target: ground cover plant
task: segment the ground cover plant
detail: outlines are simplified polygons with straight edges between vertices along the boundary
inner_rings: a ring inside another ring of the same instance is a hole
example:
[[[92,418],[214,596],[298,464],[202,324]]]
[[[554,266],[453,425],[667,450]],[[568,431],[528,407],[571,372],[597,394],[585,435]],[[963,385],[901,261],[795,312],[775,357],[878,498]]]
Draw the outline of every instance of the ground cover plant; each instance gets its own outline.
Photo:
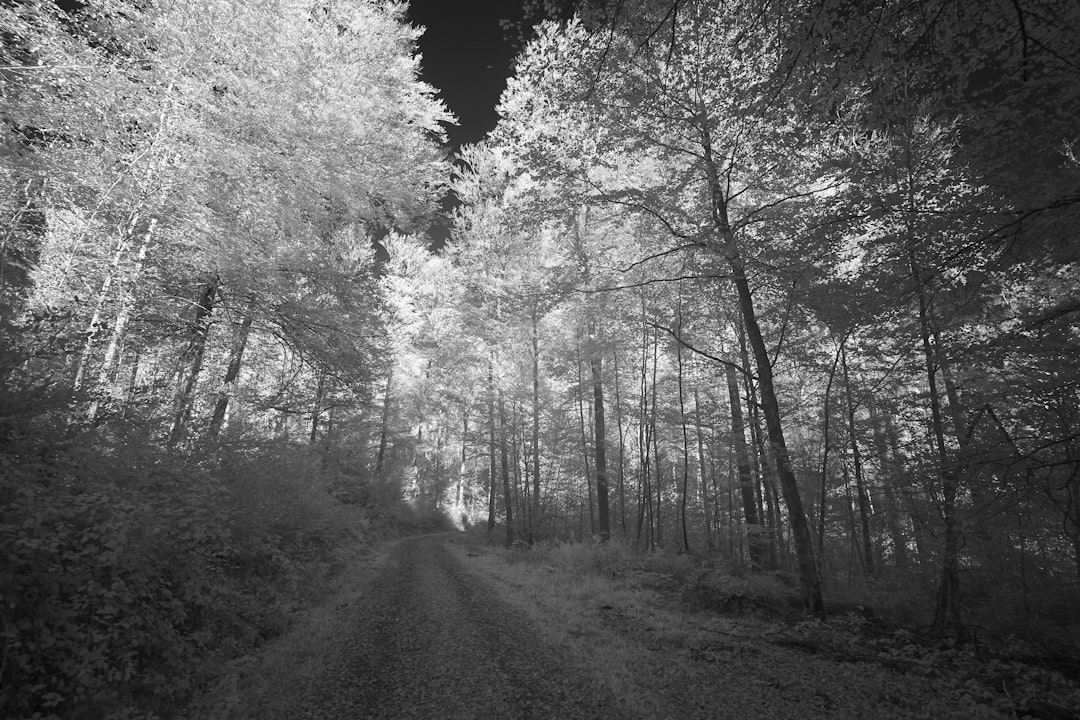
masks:
[[[603,682],[647,705],[657,687],[641,687],[642,676],[656,675],[650,650],[663,649],[664,662],[688,665],[663,673],[663,678],[682,678],[678,691],[703,703],[711,700],[702,673],[732,673],[731,656],[752,654],[772,669],[779,694],[788,701],[808,700],[806,712],[834,717],[858,717],[861,711],[883,717],[1069,717],[1080,700],[1080,677],[1075,648],[1025,641],[1001,631],[960,647],[927,633],[931,625],[907,626],[896,621],[903,591],[893,590],[884,605],[865,604],[872,594],[858,592],[829,596],[831,606],[849,606],[826,621],[802,613],[795,584],[774,578],[718,573],[714,564],[672,553],[641,554],[621,544],[552,542],[503,550],[491,544],[483,532],[455,540],[459,552],[483,575],[494,580],[501,593],[555,635],[603,668]],[[856,691],[870,703],[862,711],[837,700]],[[753,693],[757,690],[725,688],[724,692]],[[668,692],[676,692],[662,680],[657,683]],[[708,592],[702,590],[702,577],[708,577]]]
[[[337,575],[387,538],[427,526],[407,507],[396,508],[394,501],[344,504],[334,494],[346,480],[355,491],[364,488],[362,479],[326,471],[326,459],[302,447],[250,448],[239,457],[201,461],[179,454],[167,455],[133,437],[111,446],[107,437],[71,434],[69,444],[60,445],[9,425],[0,468],[0,539],[5,551],[0,573],[0,604],[4,626],[2,701],[6,717],[168,717],[215,678],[228,661],[248,655],[289,628],[296,619],[324,600]]]

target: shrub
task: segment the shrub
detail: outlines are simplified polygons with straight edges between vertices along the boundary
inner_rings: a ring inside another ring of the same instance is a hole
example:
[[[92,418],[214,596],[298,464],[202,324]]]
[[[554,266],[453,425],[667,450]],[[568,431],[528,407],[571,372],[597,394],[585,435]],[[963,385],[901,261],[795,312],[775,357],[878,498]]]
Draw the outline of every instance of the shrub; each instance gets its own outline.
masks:
[[[5,549],[0,570],[0,608],[4,623],[7,661],[4,668],[2,698],[8,717],[29,717],[38,712],[71,718],[92,717],[127,706],[160,707],[176,701],[191,689],[191,666],[198,639],[189,633],[207,578],[200,554],[223,541],[214,519],[213,488],[202,484],[197,495],[169,486],[168,481],[131,486],[131,476],[106,480],[66,473],[60,481],[54,476],[31,478],[9,464],[0,475],[0,545]]]
[[[338,549],[355,544],[357,533],[384,532],[379,510],[342,502],[331,495],[327,485],[363,482],[327,468],[304,447],[252,446],[220,456],[205,455],[196,462],[128,436],[124,441],[100,431],[87,432],[60,443],[45,439],[63,435],[64,427],[33,433],[0,428],[0,658],[0,714],[7,718],[166,718],[212,676],[216,662],[246,653],[286,629],[290,612],[312,600],[337,562]]]

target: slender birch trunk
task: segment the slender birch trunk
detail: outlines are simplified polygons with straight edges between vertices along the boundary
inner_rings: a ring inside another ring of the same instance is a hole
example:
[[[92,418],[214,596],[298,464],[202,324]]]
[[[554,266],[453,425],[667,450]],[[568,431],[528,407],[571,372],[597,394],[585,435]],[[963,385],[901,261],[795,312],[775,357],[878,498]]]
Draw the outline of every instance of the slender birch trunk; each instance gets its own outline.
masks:
[[[157,219],[152,217],[142,238],[130,276],[123,284],[123,291],[118,302],[118,309],[109,343],[106,349],[98,375],[98,395],[93,401],[88,412],[88,418],[92,423],[99,413],[102,396],[107,393],[112,382],[118,359],[126,337],[134,302],[133,288],[138,284],[157,224]]]
[[[95,339],[99,333],[107,301],[112,287],[120,273],[120,267],[128,251],[138,218],[137,214],[132,214],[129,218],[126,226],[118,238],[116,247],[96,297],[93,311],[85,333],[86,337],[83,349],[80,355],[73,382],[73,388],[77,390],[81,389],[89,365]]]

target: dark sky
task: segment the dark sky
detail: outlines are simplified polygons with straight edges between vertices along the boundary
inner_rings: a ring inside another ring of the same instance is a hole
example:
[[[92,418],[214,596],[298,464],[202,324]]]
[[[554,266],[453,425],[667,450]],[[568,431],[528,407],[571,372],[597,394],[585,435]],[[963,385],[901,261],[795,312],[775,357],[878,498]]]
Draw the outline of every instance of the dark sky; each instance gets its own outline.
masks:
[[[427,31],[420,39],[420,49],[423,56],[423,79],[438,89],[443,100],[459,120],[460,126],[447,129],[451,144],[456,150],[461,144],[478,141],[496,124],[497,116],[494,109],[509,74],[513,49],[505,37],[499,19],[520,19],[522,12],[519,0],[411,0],[409,14],[413,24],[426,27]]]

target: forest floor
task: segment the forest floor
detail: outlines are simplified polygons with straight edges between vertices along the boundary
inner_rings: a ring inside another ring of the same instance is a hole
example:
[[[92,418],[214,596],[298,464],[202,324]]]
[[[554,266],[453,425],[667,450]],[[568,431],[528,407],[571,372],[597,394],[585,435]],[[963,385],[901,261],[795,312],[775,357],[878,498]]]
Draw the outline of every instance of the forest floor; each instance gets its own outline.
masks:
[[[928,648],[903,631],[874,631],[855,615],[832,620],[791,622],[738,608],[707,608],[688,591],[701,586],[661,572],[614,564],[579,551],[542,554],[526,550],[505,551],[467,534],[444,533],[399,540],[349,571],[335,596],[257,656],[236,664],[220,686],[192,709],[191,717],[259,720],[362,718],[1018,718],[1071,718],[1068,708],[1080,708],[1080,686],[1056,672],[1025,667],[967,649]]]

